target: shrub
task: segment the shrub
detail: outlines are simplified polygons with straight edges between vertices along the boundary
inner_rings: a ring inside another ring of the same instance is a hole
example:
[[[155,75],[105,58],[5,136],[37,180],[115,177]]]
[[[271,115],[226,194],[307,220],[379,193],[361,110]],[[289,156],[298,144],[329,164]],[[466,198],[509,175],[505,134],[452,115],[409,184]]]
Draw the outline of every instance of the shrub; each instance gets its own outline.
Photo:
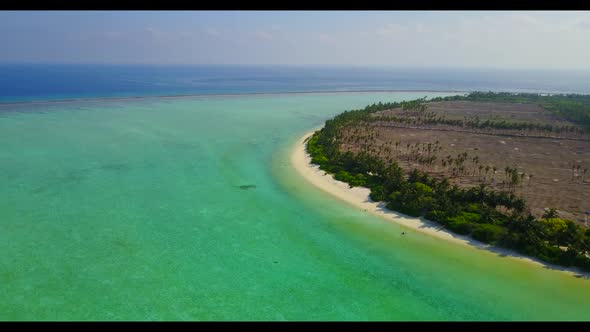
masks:
[[[478,214],[480,213],[480,207],[476,204],[468,204],[465,211]]]
[[[381,185],[376,185],[371,189],[370,198],[374,201],[382,201],[385,199],[385,195],[383,186]]]
[[[446,214],[444,211],[438,210],[432,210],[428,212],[427,212],[425,216],[428,220],[436,221],[440,223],[442,223],[446,222]]]
[[[504,235],[507,231],[503,227],[491,224],[478,224],[473,227],[472,234],[473,238],[480,241],[487,243],[493,244],[499,241]]]
[[[459,219],[449,218],[448,228],[455,232],[459,234],[466,235],[470,234],[472,227],[471,223],[468,222],[463,219]]]

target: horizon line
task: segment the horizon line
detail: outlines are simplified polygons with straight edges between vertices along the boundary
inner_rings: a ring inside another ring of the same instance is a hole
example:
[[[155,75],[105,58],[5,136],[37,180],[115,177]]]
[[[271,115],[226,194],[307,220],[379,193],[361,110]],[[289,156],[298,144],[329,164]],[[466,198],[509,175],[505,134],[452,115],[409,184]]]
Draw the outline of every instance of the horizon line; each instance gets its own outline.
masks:
[[[245,67],[249,66],[254,67],[312,67],[355,68],[378,69],[454,69],[477,70],[528,70],[551,71],[590,71],[590,67],[539,67],[517,66],[488,66],[484,65],[474,66],[444,65],[419,65],[415,64],[409,65],[377,64],[294,64],[290,63],[272,64],[250,63],[146,63],[133,63],[123,62],[119,63],[113,62],[68,62],[46,61],[0,61],[0,65],[77,65],[108,66],[226,66]]]

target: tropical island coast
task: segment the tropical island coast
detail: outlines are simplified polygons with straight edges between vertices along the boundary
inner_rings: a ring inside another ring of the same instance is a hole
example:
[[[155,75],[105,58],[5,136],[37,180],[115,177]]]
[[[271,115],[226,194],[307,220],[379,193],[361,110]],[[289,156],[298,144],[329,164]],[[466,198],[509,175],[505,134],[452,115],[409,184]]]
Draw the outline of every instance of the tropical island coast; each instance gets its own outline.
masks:
[[[517,103],[508,94],[472,94],[466,97],[455,96],[437,100],[372,105],[362,110],[345,112],[346,120],[327,120],[337,162],[331,163],[318,140],[318,133],[326,134],[325,127],[318,131],[306,133],[298,142],[291,155],[291,161],[297,170],[306,180],[330,194],[367,212],[429,235],[452,242],[492,251],[501,255],[586,277],[590,276],[586,264],[589,231],[580,219],[580,207],[575,205],[543,210],[539,208],[548,201],[536,197],[538,189],[522,169],[532,169],[522,159],[534,164],[539,162],[528,156],[514,157],[503,151],[492,153],[485,146],[483,154],[514,163],[514,168],[494,165],[494,160],[480,155],[466,157],[455,137],[448,143],[443,136],[468,135],[458,139],[472,144],[483,136],[483,141],[491,141],[485,136],[497,136],[504,140],[514,139],[537,140],[529,143],[529,147],[549,142],[567,152],[578,151],[588,143],[584,117],[572,118],[578,115],[570,110],[563,111],[566,116],[557,116],[559,110],[550,112],[551,106],[543,96],[521,94]],[[583,196],[588,187],[582,167],[574,165],[567,175],[572,177],[568,187],[579,187],[573,197]],[[401,182],[384,189],[381,183],[385,177],[377,173],[386,173],[384,165],[393,165],[388,172],[394,170]],[[452,192],[456,201],[443,206],[432,193],[433,189]],[[547,185],[542,171],[535,169],[540,187]],[[524,117],[532,116],[548,123],[535,124]],[[448,149],[457,154],[457,159],[447,157]],[[464,111],[473,112],[478,110],[483,112],[466,117]],[[501,119],[507,109],[512,120]],[[435,132],[438,140],[423,136]],[[437,160],[435,150],[442,151],[443,156]],[[481,196],[479,201],[470,199],[477,193]],[[562,201],[556,199],[548,203],[552,206]],[[544,111],[547,118],[539,117],[538,113]],[[425,193],[417,194],[414,185]],[[423,204],[408,205],[412,200]],[[478,119],[490,114],[492,119]],[[476,143],[470,150],[479,150]],[[402,147],[400,137],[406,137]],[[533,102],[524,98],[538,98]],[[582,150],[582,163],[586,161]],[[531,197],[534,204],[527,204]]]

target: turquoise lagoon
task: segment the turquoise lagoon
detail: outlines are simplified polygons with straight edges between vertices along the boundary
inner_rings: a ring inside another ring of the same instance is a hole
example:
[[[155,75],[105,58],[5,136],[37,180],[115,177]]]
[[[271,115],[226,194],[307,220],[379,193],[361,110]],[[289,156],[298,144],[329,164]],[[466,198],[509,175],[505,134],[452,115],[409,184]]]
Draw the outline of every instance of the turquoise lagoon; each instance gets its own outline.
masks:
[[[590,320],[590,280],[451,243],[412,231],[400,237],[401,226],[366,214],[333,198],[302,179],[289,163],[290,150],[301,135],[338,113],[376,102],[420,98],[426,93],[323,93],[311,94],[258,95],[131,99],[0,106],[0,320]]]

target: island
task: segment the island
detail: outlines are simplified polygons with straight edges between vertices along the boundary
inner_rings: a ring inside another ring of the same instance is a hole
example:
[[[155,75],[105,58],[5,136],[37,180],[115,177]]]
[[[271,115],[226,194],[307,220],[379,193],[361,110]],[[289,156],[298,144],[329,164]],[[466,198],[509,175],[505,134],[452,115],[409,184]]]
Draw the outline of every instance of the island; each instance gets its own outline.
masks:
[[[306,137],[305,146],[311,163],[318,166],[319,170],[350,187],[368,191],[370,199],[388,209],[414,217],[421,217],[426,222],[448,232],[492,246],[516,252],[550,264],[590,271],[590,232],[588,225],[590,204],[590,95],[473,92],[466,95],[374,104],[359,110],[346,111],[327,121],[323,128]]]

